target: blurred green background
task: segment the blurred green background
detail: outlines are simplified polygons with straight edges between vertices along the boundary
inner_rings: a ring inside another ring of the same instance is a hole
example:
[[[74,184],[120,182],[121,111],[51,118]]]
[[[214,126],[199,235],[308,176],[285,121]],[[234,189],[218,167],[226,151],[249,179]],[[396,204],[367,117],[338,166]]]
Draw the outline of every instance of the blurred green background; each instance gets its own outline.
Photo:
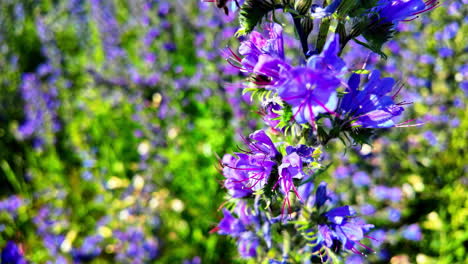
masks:
[[[237,90],[225,84],[242,78],[222,59],[220,50],[228,45],[235,48],[239,42],[232,37],[237,27],[234,11],[228,16],[211,4],[198,1],[102,0],[32,1],[1,0],[0,8],[0,249],[10,240],[20,244],[30,263],[200,263],[244,263],[237,256],[234,242],[223,236],[210,233],[221,217],[218,209],[227,198],[221,184],[223,177],[217,171],[217,157],[237,150],[241,136],[263,127],[255,105],[249,105]],[[468,263],[468,194],[467,190],[468,108],[466,103],[468,73],[466,5],[461,1],[446,1],[438,8],[419,19],[399,26],[401,33],[385,47],[390,59],[384,61],[358,46],[351,46],[345,55],[347,62],[357,66],[370,57],[369,67],[376,67],[401,80],[406,88],[399,97],[414,104],[406,107],[407,119],[414,118],[425,125],[384,131],[372,145],[347,149],[339,142],[331,143],[324,161],[332,164],[323,179],[336,178],[331,188],[346,195],[342,198],[357,206],[371,203],[377,212],[368,216],[368,221],[385,230],[387,239],[379,246],[389,255],[384,258],[368,258],[369,263]],[[376,198],[374,186],[394,186],[401,190],[401,199],[383,201]],[[337,178],[338,171],[347,169],[350,174],[361,171],[372,176],[372,185],[361,187],[350,177]],[[422,235],[419,239],[408,239],[402,230],[417,223]],[[398,209],[400,216],[397,221],[390,220],[386,213],[389,207]]]

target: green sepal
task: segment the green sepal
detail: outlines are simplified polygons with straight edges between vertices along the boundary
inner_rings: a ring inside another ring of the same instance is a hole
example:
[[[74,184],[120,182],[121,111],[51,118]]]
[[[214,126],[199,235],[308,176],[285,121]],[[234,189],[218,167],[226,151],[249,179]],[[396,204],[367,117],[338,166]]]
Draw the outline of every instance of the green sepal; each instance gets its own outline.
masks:
[[[361,145],[366,144],[371,145],[372,143],[372,139],[374,138],[375,134],[375,130],[367,128],[356,127],[352,127],[348,133],[347,134],[354,140],[353,144],[357,144]],[[352,122],[351,125],[352,126]]]

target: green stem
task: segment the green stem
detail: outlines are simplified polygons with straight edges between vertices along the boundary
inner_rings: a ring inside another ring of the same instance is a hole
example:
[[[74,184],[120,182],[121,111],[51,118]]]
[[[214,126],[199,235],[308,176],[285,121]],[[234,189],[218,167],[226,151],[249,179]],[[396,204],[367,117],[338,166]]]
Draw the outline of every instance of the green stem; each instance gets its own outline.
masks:
[[[316,49],[318,53],[321,53],[326,42],[327,37],[331,22],[330,19],[326,18],[324,18],[321,23],[316,43]]]
[[[291,243],[290,239],[290,234],[285,230],[284,229],[282,233],[283,237],[283,258],[287,257],[289,253],[290,249],[290,245]]]
[[[308,47],[307,37],[302,27],[301,23],[301,19],[300,17],[296,17],[295,15],[291,13],[291,15],[293,19],[296,30],[299,36],[303,52],[303,53],[307,60],[308,57],[307,54],[308,50]]]

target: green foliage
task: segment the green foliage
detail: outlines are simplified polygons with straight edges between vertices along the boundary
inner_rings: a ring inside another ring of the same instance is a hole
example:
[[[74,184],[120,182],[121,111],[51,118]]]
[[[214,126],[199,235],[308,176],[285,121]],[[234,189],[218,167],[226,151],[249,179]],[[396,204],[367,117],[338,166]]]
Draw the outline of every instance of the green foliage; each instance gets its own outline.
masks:
[[[364,31],[362,35],[367,40],[367,44],[356,39],[353,40],[362,45],[385,58],[388,57],[381,51],[384,44],[392,38],[393,38],[395,32],[393,28],[395,26],[391,23],[383,23],[376,25],[370,25],[368,30]]]
[[[273,11],[278,8],[283,8],[286,6],[281,5],[278,0],[246,0],[241,7],[239,13],[239,19],[240,29],[235,33],[239,36],[248,34],[254,30],[255,26],[259,24],[262,20],[269,12]]]

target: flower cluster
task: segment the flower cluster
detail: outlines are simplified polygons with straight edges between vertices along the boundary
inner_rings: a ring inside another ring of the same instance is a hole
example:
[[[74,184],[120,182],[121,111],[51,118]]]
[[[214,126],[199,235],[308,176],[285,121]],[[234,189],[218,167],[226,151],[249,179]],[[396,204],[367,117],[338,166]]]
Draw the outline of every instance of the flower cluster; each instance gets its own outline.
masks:
[[[370,249],[359,241],[364,239],[364,234],[374,227],[372,224],[367,224],[361,219],[356,217],[356,211],[349,206],[343,206],[341,207],[337,207],[321,213],[320,217],[321,221],[318,225],[318,231],[315,246],[321,244],[329,248],[336,248],[342,245],[344,249],[348,250],[354,253],[361,254],[356,247],[356,244],[361,246],[366,249]],[[318,211],[320,211],[328,198],[325,183],[321,183],[317,189],[315,197],[315,205]]]
[[[255,257],[263,261],[271,248],[277,248],[282,254],[279,261],[270,258],[269,263],[287,263],[290,257],[308,263],[317,259],[322,262],[329,262],[337,258],[345,251],[365,256],[361,251],[373,250],[360,241],[367,239],[378,240],[366,235],[374,226],[359,218],[357,212],[348,205],[339,206],[341,196],[328,192],[325,181],[320,184],[313,196],[314,183],[326,168],[321,162],[320,150],[336,137],[345,143],[368,143],[379,129],[407,126],[410,121],[397,122],[408,103],[397,98],[403,86],[390,77],[381,77],[381,71],[358,68],[342,59],[341,53],[351,39],[384,57],[381,46],[392,37],[398,22],[412,20],[419,14],[430,10],[437,6],[436,1],[374,1],[361,7],[358,1],[333,1],[324,7],[312,5],[312,1],[284,1],[274,4],[268,1],[252,0],[244,2],[239,13],[241,28],[237,33],[241,41],[238,53],[230,49],[225,52],[227,61],[235,68],[248,75],[247,82],[240,85],[247,95],[260,98],[264,123],[270,127],[270,137],[265,130],[256,131],[244,140],[248,148],[232,155],[226,154],[222,160],[224,183],[236,217],[227,208],[223,209],[224,217],[215,229],[218,233],[236,238],[241,257]],[[281,9],[290,14],[301,45],[304,57],[299,65],[295,65],[286,56],[282,26],[277,23],[261,23],[263,17],[269,16],[276,9]],[[353,182],[362,187],[370,185],[371,179],[364,171],[353,176]],[[398,209],[389,207],[388,213],[390,221],[398,222],[402,214]],[[270,243],[261,243],[266,231],[261,229],[262,224],[280,234],[268,236]],[[320,27],[312,46],[308,42],[314,23],[318,23]],[[254,218],[250,217],[249,205],[259,209]],[[329,33],[332,19],[338,19],[336,30]],[[373,208],[363,208],[363,214],[373,214]],[[263,26],[263,32],[253,30],[257,26]]]
[[[236,158],[228,153],[222,159],[223,174],[226,178],[224,185],[233,198],[241,198],[254,195],[256,191],[263,190],[268,187],[267,193],[278,189],[284,197],[283,207],[281,211],[284,212],[285,206],[291,207],[289,194],[293,192],[299,200],[302,200],[295,183],[300,181],[306,177],[312,170],[305,172],[304,167],[308,167],[312,163],[314,151],[313,149],[304,145],[300,145],[296,147],[288,146],[285,149],[285,153],[281,154],[273,143],[270,138],[263,130],[259,130],[250,135],[245,141],[249,149],[236,154]]]

